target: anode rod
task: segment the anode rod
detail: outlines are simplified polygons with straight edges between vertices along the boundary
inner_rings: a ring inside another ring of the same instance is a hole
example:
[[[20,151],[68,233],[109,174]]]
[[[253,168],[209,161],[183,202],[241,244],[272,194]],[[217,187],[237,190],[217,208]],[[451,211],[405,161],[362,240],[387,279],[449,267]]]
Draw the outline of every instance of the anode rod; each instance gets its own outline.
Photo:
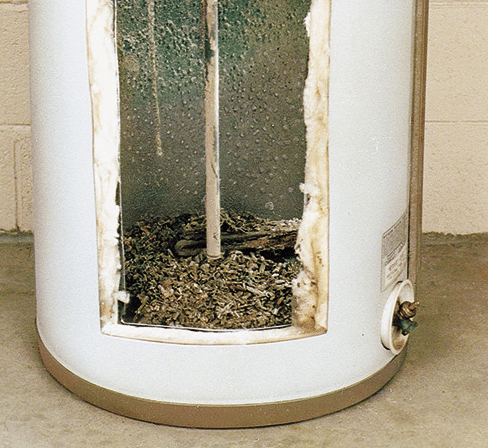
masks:
[[[206,175],[206,234],[207,256],[211,258],[217,258],[221,256],[220,213],[220,185],[219,162],[219,91],[218,38],[218,0],[203,0],[203,10],[205,35],[205,141]]]

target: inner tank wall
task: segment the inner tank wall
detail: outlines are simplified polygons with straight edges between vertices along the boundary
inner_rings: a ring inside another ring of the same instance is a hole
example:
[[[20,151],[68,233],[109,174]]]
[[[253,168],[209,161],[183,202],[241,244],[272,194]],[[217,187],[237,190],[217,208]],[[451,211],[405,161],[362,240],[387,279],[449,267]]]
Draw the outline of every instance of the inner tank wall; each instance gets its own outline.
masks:
[[[331,36],[330,159],[330,298],[329,331],[324,335],[297,340],[253,345],[214,346],[193,346],[133,340],[104,335],[100,332],[94,192],[92,160],[92,123],[87,70],[84,1],[32,0],[30,4],[31,44],[35,202],[35,234],[38,332],[47,349],[63,366],[87,381],[125,394],[167,402],[219,404],[270,402],[310,397],[336,390],[363,380],[386,365],[394,356],[380,344],[381,313],[391,287],[381,291],[381,237],[402,215],[408,204],[408,159],[410,128],[411,54],[413,3],[363,0],[353,4],[333,3]]]

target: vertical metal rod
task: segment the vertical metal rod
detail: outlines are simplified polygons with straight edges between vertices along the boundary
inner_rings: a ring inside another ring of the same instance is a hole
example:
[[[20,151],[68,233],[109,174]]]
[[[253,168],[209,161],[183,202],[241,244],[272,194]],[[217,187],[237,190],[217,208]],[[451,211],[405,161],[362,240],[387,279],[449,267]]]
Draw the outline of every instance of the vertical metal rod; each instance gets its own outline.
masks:
[[[156,51],[155,28],[155,13],[154,9],[155,5],[155,0],[148,0],[148,28],[149,48],[151,75],[151,85],[154,104],[153,109],[155,117],[156,135],[155,134],[156,140],[157,155],[161,157],[163,153],[162,149],[161,126],[161,119],[159,107],[158,88],[158,75],[156,61]]]
[[[205,44],[205,144],[206,170],[206,227],[207,257],[212,258],[217,258],[221,256],[220,213],[220,185],[219,162],[219,92],[218,39],[218,0],[203,0],[203,10],[205,34],[204,38]]]

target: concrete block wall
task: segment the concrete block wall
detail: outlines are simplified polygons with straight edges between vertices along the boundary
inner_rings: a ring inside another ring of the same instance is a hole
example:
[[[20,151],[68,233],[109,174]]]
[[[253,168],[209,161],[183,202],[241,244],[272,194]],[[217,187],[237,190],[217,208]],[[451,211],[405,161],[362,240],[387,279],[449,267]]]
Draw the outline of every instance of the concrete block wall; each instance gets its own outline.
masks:
[[[461,0],[431,1],[430,8],[424,191],[424,231],[462,234],[488,232],[488,0],[467,1]],[[32,231],[32,215],[30,151],[28,55],[28,0],[0,0],[0,230]]]
[[[430,2],[426,114],[426,130],[424,192],[424,213],[423,230],[457,234],[488,232],[488,0],[469,1],[457,0],[445,0]]]
[[[11,230],[32,231],[32,211],[30,153],[29,75],[28,46],[28,7],[27,0],[0,0],[0,230]]]

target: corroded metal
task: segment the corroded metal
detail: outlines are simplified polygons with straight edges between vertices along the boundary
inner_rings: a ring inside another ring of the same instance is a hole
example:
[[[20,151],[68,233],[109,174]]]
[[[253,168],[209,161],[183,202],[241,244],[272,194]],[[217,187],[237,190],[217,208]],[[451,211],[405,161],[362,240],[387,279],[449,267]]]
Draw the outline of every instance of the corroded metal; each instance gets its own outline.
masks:
[[[220,172],[219,149],[219,59],[218,32],[218,0],[203,0],[205,56],[204,58],[205,70],[205,150],[206,184],[205,204],[206,216],[206,242],[207,256],[212,259],[219,258],[221,254],[220,209]]]

